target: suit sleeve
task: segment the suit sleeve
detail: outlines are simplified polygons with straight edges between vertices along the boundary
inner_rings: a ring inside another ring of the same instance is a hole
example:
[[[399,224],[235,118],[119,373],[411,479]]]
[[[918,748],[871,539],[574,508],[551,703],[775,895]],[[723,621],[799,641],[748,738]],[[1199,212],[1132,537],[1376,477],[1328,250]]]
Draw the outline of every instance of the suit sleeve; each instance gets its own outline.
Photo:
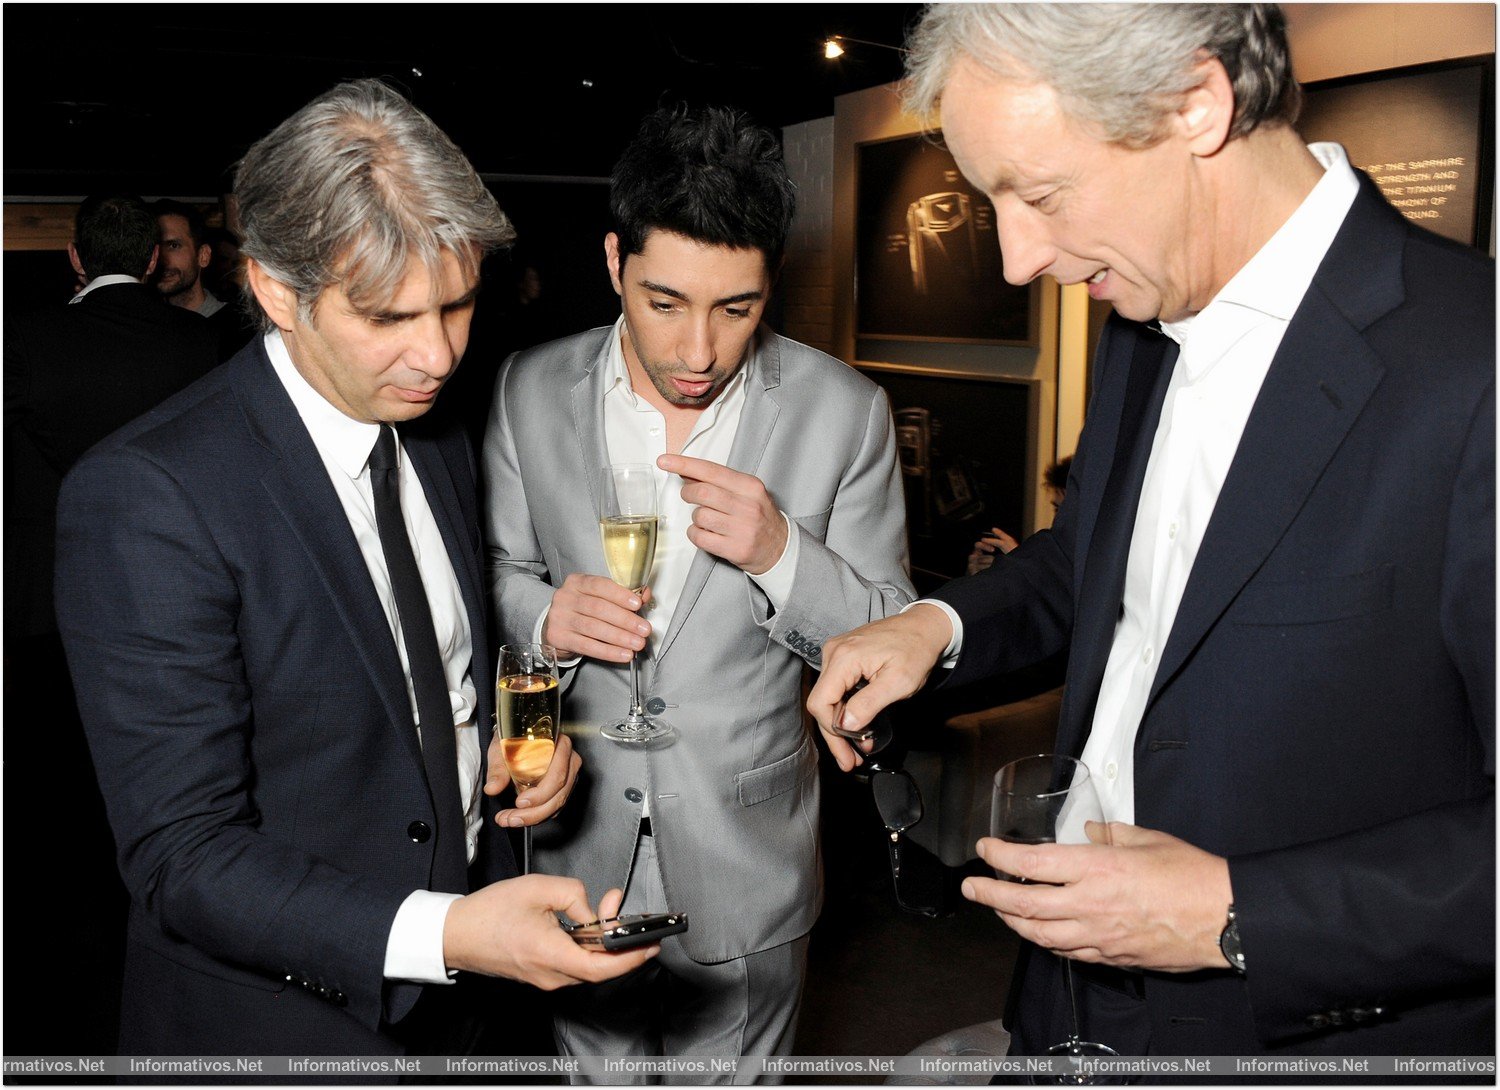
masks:
[[[821,648],[826,639],[897,612],[916,597],[909,576],[904,498],[890,407],[884,391],[877,388],[867,410],[867,423],[859,445],[841,477],[823,538],[792,518],[791,525],[798,536],[797,563],[786,607],[773,613],[763,592],[747,577],[752,616],[772,639],[817,667],[821,665]]]
[[[1496,853],[1494,793],[1495,661],[1495,447],[1493,385],[1471,421],[1463,459],[1452,493],[1439,607],[1442,639],[1467,696],[1476,753],[1482,754],[1482,781],[1468,786],[1471,797],[1374,827],[1314,843],[1230,859],[1230,875],[1248,971],[1246,979],[1259,1035],[1267,1042],[1345,1021],[1379,1006],[1385,1016],[1400,1017],[1404,999],[1431,1002],[1433,996],[1494,998]],[[1420,724],[1413,723],[1413,745],[1421,745]]]
[[[1053,528],[1033,534],[1000,561],[977,574],[952,580],[930,596],[951,606],[957,613],[964,629],[958,660],[940,681],[946,685],[962,685],[1010,673],[1043,661],[1067,646],[1073,624],[1072,563],[1070,523],[1065,521],[1072,511],[1065,499]]]
[[[391,923],[409,888],[344,871],[260,832],[254,794],[258,777],[251,750],[255,705],[239,642],[240,602],[235,576],[191,498],[166,469],[140,453],[118,447],[86,457],[65,483],[59,510],[56,608],[81,711],[116,841],[122,873],[133,899],[168,940],[179,940],[222,962],[303,982],[346,998],[348,1013],[373,1029],[382,1019],[384,950]],[[350,822],[370,820],[370,814],[349,813]]]
[[[501,643],[531,643],[537,623],[550,606],[554,588],[533,523],[510,417],[509,397],[516,357],[512,356],[503,366],[495,384],[494,402],[485,434],[483,450],[484,507],[490,593]]]

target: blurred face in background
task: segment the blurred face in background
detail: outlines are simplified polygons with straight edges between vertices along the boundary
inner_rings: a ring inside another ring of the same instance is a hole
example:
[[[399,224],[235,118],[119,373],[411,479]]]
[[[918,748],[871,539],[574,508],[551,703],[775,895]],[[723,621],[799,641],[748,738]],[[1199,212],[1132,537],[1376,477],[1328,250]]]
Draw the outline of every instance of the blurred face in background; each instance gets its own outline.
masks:
[[[158,216],[160,231],[159,258],[154,282],[158,292],[175,302],[182,296],[196,293],[201,271],[209,265],[213,250],[206,244],[195,244],[189,232],[186,217],[174,214]]]

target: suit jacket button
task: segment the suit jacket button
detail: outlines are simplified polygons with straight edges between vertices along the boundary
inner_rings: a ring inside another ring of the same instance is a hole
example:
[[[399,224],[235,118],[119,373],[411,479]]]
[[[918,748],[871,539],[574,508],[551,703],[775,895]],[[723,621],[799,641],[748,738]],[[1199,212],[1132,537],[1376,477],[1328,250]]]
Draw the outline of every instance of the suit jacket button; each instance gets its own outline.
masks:
[[[665,700],[660,697],[650,697],[645,704],[645,711],[651,715],[660,715],[664,713],[668,706]]]
[[[346,995],[340,991],[333,991],[329,997],[330,1001],[335,1005],[339,1007],[343,1007],[347,1006],[348,1000]]]
[[[407,827],[407,834],[414,843],[422,844],[427,842],[431,837],[431,830],[427,823],[420,821],[414,821]]]
[[[1326,1014],[1319,1013],[1308,1016],[1307,1022],[1313,1029],[1322,1029],[1328,1026],[1330,1019]]]
[[[633,803],[639,803],[643,801],[644,795],[639,789],[633,788],[629,788],[624,793],[626,799]]]

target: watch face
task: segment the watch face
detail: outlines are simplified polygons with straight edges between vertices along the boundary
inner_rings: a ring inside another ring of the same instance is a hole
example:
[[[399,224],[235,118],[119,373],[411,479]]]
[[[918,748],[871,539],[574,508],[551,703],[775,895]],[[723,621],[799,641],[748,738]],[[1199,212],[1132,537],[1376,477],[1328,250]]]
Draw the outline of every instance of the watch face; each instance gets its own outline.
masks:
[[[1239,972],[1245,972],[1245,961],[1243,953],[1235,915],[1231,907],[1226,925],[1220,936],[1219,944],[1222,954],[1232,967]]]

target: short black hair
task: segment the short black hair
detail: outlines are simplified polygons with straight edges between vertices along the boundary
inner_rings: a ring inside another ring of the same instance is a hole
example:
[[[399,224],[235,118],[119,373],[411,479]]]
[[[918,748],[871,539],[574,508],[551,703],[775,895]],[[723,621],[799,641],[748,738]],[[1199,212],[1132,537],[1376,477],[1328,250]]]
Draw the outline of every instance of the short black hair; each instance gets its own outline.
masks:
[[[150,266],[153,252],[158,243],[159,229],[156,217],[140,197],[131,194],[90,195],[80,205],[75,221],[74,245],[79,261],[90,281],[105,275],[120,274],[143,279]]]
[[[1061,493],[1066,491],[1067,480],[1073,457],[1069,455],[1048,467],[1044,473],[1044,485]]]
[[[762,251],[772,274],[779,268],[795,209],[795,188],[787,173],[778,136],[737,111],[715,106],[692,108],[683,105],[662,108],[649,115],[614,167],[611,179],[610,203],[621,258],[642,252],[651,229],[667,230],[701,243]]]
[[[181,216],[186,222],[187,230],[195,249],[209,242],[205,220],[201,212],[194,205],[168,198],[161,198],[151,203],[150,209],[157,218],[167,215]]]

